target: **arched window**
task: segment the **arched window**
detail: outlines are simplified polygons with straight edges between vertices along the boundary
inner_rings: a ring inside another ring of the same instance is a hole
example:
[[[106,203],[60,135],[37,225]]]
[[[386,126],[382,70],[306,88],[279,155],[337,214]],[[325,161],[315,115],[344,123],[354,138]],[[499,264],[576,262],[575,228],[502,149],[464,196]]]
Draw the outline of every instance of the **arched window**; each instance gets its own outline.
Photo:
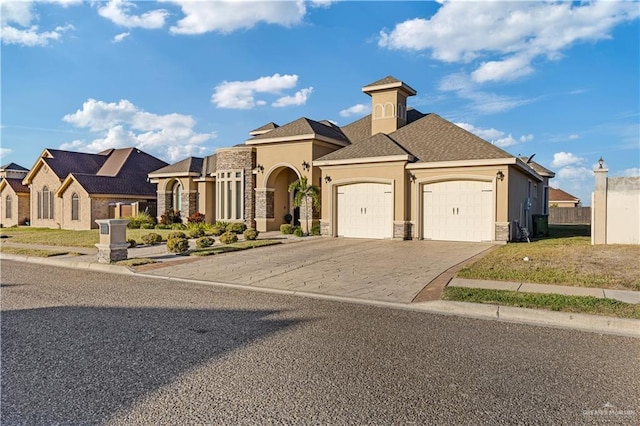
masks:
[[[77,193],[73,193],[71,197],[71,220],[79,220],[79,197]]]
[[[12,218],[12,199],[10,195],[7,195],[5,203],[5,218],[9,219]]]
[[[376,104],[374,107],[374,113],[373,118],[381,118],[384,116],[384,112],[383,107],[381,104]]]
[[[173,184],[171,194],[171,209],[181,211],[182,207],[182,196],[181,198],[182,187],[179,181],[175,180]]]
[[[390,103],[386,103],[384,107],[384,116],[387,117],[394,117],[394,105]]]
[[[38,206],[38,218],[47,219],[54,219],[54,198],[53,200],[54,193],[45,185],[42,190],[38,195],[38,200],[37,198]]]

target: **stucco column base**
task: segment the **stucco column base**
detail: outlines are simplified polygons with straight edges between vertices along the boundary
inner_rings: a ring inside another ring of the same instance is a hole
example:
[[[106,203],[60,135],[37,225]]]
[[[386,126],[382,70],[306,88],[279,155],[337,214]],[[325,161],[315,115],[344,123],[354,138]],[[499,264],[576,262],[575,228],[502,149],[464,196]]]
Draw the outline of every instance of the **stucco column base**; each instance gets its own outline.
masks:
[[[510,223],[508,222],[495,222],[495,241],[501,241],[505,242],[510,240]]]
[[[114,261],[126,260],[128,257],[128,251],[129,243],[120,243],[116,244],[94,244],[98,248],[97,259],[98,263],[104,263],[108,264]]]
[[[324,236],[331,236],[330,231],[330,222],[325,220],[320,220],[321,235]]]

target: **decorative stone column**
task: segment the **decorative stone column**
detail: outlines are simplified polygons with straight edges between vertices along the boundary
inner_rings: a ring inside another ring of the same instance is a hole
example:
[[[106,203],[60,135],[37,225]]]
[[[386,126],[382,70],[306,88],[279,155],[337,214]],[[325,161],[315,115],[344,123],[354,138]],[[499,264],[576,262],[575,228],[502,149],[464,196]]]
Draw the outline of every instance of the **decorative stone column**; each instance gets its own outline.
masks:
[[[94,221],[99,225],[99,232],[100,242],[95,245],[98,249],[97,259],[99,263],[110,263],[114,261],[126,260],[128,257],[128,250],[129,244],[126,240],[126,226],[130,220],[124,219],[103,219]]]
[[[594,170],[595,178],[595,189],[592,195],[591,212],[592,216],[591,227],[591,244],[607,244],[607,175],[608,169],[602,167]]]

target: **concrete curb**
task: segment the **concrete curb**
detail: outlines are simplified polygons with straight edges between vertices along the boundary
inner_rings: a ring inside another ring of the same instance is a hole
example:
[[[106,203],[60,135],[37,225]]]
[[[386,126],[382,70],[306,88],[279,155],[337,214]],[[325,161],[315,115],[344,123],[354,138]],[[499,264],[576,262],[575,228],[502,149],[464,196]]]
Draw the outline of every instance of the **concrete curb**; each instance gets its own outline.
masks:
[[[110,273],[132,275],[148,278],[179,282],[183,282],[215,287],[274,294],[305,297],[315,299],[380,307],[463,317],[557,328],[573,329],[583,331],[640,338],[640,320],[541,310],[484,304],[440,300],[436,301],[413,303],[397,303],[345,297],[309,292],[258,287],[236,284],[179,278],[141,273],[137,273],[127,267],[116,265],[69,261],[69,260],[2,254],[0,259],[34,263],[68,268],[90,270]]]

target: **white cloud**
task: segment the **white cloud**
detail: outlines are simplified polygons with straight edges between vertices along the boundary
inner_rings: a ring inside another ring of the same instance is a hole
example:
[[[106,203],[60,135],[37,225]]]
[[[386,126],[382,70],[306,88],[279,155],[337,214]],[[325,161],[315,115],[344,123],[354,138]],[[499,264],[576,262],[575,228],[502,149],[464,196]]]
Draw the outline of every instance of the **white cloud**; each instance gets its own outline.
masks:
[[[534,139],[534,135],[530,134],[524,135],[518,138],[514,138],[511,133],[507,134],[503,131],[493,128],[480,128],[468,123],[460,122],[454,124],[497,146],[502,148],[522,143],[528,142]]]
[[[355,115],[362,115],[369,114],[371,110],[371,106],[369,105],[361,104],[357,104],[342,110],[338,113],[343,117],[349,117]]]
[[[472,80],[469,76],[463,73],[456,73],[444,77],[440,82],[438,88],[442,91],[453,91],[461,98],[470,101],[469,108],[477,113],[486,114],[490,114],[504,112],[533,102],[536,99],[527,99],[517,98],[490,93],[483,91],[477,89],[477,83]]]
[[[572,134],[568,136],[568,139],[571,140],[575,140],[579,139],[580,136],[577,134]]]
[[[586,160],[585,158],[579,157],[569,152],[559,152],[554,154],[553,159],[551,163],[552,167],[562,167],[570,165],[579,164],[583,164]]]
[[[211,2],[201,2],[189,0],[176,0],[171,2],[180,6],[185,16],[170,28],[170,32],[176,34],[202,34],[208,32],[214,32],[229,33],[239,29],[248,29],[261,22],[289,27],[301,22],[306,13],[306,7],[304,1],[299,0],[293,1],[272,1],[248,2],[227,0]]]
[[[274,107],[284,107],[293,105],[297,106],[300,105],[304,105],[309,97],[313,91],[313,87],[307,87],[309,88],[302,89],[291,96],[285,96],[278,99],[271,105]]]
[[[298,75],[281,75],[277,73],[273,75],[261,77],[255,80],[247,81],[224,81],[215,87],[211,100],[218,108],[241,109],[251,109],[257,106],[265,105],[267,101],[261,100],[256,100],[254,96],[257,93],[281,94],[283,90],[294,88],[297,84],[298,80]],[[304,89],[297,93],[292,97],[286,97],[278,99],[274,104],[280,102],[294,102],[297,95],[300,100],[305,99],[311,92],[312,88]],[[283,100],[285,98],[291,98],[293,99]]]
[[[612,174],[613,176],[618,177],[640,177],[640,168],[636,167],[633,168],[625,169],[621,171]]]
[[[114,35],[113,41],[114,43],[118,43],[122,41],[129,36],[130,36],[130,32],[124,32],[119,34],[118,33],[115,37]]]
[[[445,2],[430,19],[414,18],[397,24],[393,30],[380,30],[379,47],[412,51],[429,50],[434,59],[445,62],[468,62],[485,59],[470,75],[477,82],[512,80],[534,72],[531,62],[540,57],[556,60],[562,57],[562,51],[578,42],[591,42],[611,37],[610,32],[619,23],[636,19],[640,16],[640,9],[635,2],[587,2],[578,4],[565,2]]]
[[[0,160],[5,158],[7,156],[14,152],[12,149],[6,148],[0,148]]]
[[[118,25],[128,28],[141,27],[139,28],[154,29],[161,28],[165,25],[165,20],[169,13],[166,9],[157,9],[146,12],[140,15],[129,14],[131,10],[136,8],[137,5],[126,0],[110,0],[107,4],[98,8],[99,15],[109,20]]]
[[[582,166],[566,166],[559,169],[556,175],[557,178],[561,180],[581,181],[585,181],[593,179],[593,170],[589,168]]]
[[[68,149],[89,152],[97,152],[110,148],[117,148],[135,146],[144,151],[169,161],[176,161],[190,155],[202,155],[209,150],[203,143],[216,137],[215,132],[205,133],[198,133],[194,132],[195,121],[192,116],[174,113],[163,115],[150,113],[142,110],[127,100],[121,100],[116,103],[109,103],[92,99],[88,99],[81,108],[74,113],[65,115],[63,121],[98,134],[96,138],[89,142],[81,140],[75,140],[61,145],[61,149]]]
[[[38,25],[33,24],[38,18],[38,14],[34,11],[34,1],[2,1],[0,4],[0,36],[2,43],[8,45],[13,44],[27,47],[44,46],[53,40],[59,40],[65,32],[75,28],[71,25],[60,25],[51,30],[45,31],[41,31]],[[73,4],[79,4],[80,2],[76,0],[58,1],[50,0],[47,2],[59,4],[64,7]]]

